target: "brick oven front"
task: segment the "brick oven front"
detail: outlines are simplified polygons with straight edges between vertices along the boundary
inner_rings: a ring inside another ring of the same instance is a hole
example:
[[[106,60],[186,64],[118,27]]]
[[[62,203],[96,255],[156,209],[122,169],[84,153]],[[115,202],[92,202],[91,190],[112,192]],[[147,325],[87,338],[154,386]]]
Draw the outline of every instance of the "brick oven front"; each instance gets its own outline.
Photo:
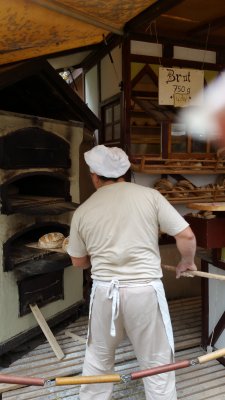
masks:
[[[40,59],[16,63],[0,67],[0,240],[0,355],[41,332],[30,310],[30,304],[35,303],[39,306],[50,327],[72,315],[78,316],[83,303],[83,274],[72,267],[69,256],[64,253],[46,251],[29,246],[37,242],[39,237],[48,232],[58,231],[68,236],[71,217],[74,209],[88,197],[93,191],[87,167],[82,154],[94,145],[94,131],[101,128],[101,122],[81,99],[46,60]]]
[[[34,246],[37,242],[39,237],[46,233],[58,231],[68,236],[71,217],[75,209],[86,196],[91,184],[87,169],[83,162],[83,152],[93,146],[93,134],[85,128],[83,122],[68,122],[4,111],[0,111],[0,195],[1,207],[0,222],[1,226],[0,235],[0,355],[28,338],[33,336],[37,330],[37,323],[28,305],[35,303],[39,305],[43,314],[48,322],[59,321],[65,316],[76,312],[82,304],[83,298],[83,279],[82,272],[75,270],[71,265],[69,256],[65,253],[39,249]]]

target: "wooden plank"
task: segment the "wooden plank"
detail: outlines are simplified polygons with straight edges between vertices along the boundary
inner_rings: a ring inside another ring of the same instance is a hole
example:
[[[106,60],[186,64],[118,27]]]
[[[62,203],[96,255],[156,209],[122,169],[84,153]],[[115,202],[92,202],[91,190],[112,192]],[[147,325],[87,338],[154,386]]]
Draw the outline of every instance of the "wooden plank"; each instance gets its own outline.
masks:
[[[30,303],[30,308],[34,316],[43,332],[49,343],[58,360],[60,360],[64,358],[64,354],[58,343],[48,325],[37,304],[31,305]]]
[[[41,248],[38,246],[38,242],[31,242],[33,243],[29,243],[25,245],[27,247],[37,249],[43,251],[47,252],[46,253],[51,252],[55,252],[64,253],[65,255],[65,250],[61,249],[63,248],[59,248],[49,249],[51,248],[45,249]]]
[[[204,203],[198,202],[195,202],[187,204],[187,207],[193,209],[199,210],[214,211],[225,211],[225,202],[210,202]]]

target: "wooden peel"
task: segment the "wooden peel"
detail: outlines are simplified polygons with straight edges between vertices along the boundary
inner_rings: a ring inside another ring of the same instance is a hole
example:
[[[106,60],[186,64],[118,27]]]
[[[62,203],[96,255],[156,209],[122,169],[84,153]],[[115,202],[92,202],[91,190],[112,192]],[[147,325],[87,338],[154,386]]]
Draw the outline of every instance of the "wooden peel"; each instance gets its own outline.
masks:
[[[31,377],[18,376],[12,375],[0,374],[0,383],[18,384],[22,385],[31,386],[44,386],[45,382],[45,379],[41,378]]]
[[[202,364],[225,356],[225,348],[221,349],[204,355],[192,360],[184,360],[169,364],[160,365],[149,369],[133,372],[129,374],[125,375],[114,374],[108,375],[82,376],[56,378],[55,381],[56,386],[59,385],[71,385],[101,383],[118,382],[122,382],[126,383],[130,381],[167,372],[173,371],[191,366],[194,366],[198,364]]]
[[[197,271],[187,270],[189,271],[181,272],[181,276],[188,277],[192,277],[196,276],[211,279],[215,279],[225,281],[225,276],[217,274],[209,273],[201,271]],[[176,272],[176,267],[167,265],[162,265],[163,268],[170,271],[175,272]]]
[[[85,376],[65,377],[59,378],[61,377],[59,377],[55,379],[55,383],[57,386],[60,385],[67,385],[86,384],[99,383],[120,382],[122,377],[118,374],[112,374],[110,375],[105,375],[89,376]]]

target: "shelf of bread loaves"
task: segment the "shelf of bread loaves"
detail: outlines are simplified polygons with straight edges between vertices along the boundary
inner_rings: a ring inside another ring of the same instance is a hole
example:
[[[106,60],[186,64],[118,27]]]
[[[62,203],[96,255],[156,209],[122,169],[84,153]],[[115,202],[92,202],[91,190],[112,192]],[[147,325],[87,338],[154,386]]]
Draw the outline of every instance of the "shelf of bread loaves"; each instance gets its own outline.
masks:
[[[201,187],[196,187],[189,181],[185,179],[181,180],[174,184],[166,178],[162,178],[155,182],[154,187],[156,189],[172,203],[175,204],[183,204],[187,202],[194,201],[209,202],[214,201],[212,202],[219,201],[225,201],[225,182],[214,184],[209,184],[205,186]]]
[[[131,169],[135,172],[139,172],[149,174],[188,174],[221,174],[225,173],[225,159],[178,159],[174,160],[168,159],[163,159],[159,157],[152,157],[143,155],[131,156]]]

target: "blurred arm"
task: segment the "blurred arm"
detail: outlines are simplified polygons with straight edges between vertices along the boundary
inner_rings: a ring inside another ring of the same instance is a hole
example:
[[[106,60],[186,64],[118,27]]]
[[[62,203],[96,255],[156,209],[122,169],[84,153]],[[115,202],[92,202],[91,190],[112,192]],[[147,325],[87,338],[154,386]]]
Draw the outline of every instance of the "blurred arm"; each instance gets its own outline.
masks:
[[[177,248],[181,255],[181,259],[176,268],[176,277],[179,278],[182,272],[189,270],[197,270],[197,268],[195,264],[194,259],[196,251],[196,240],[195,236],[190,227],[188,227],[175,236]]]
[[[81,257],[80,258],[74,257],[71,256],[72,265],[78,268],[83,269],[87,269],[91,267],[90,258],[88,255],[87,256]]]

